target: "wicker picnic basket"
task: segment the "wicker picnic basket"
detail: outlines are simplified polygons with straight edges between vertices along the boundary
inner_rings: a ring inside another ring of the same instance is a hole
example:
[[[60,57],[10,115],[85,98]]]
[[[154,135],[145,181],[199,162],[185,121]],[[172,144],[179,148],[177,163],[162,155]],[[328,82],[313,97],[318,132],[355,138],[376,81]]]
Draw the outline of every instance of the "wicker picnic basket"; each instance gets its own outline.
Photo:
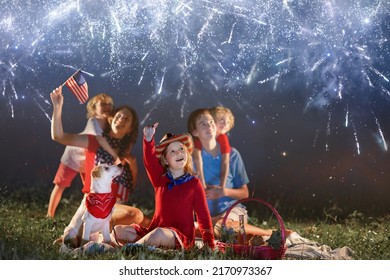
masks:
[[[284,255],[286,250],[285,241],[285,229],[283,221],[277,210],[273,207],[267,202],[261,199],[257,198],[247,198],[236,201],[233,205],[231,205],[228,209],[222,221],[222,227],[226,229],[226,221],[228,216],[230,212],[237,204],[246,202],[251,201],[255,201],[260,203],[266,206],[271,209],[273,213],[276,217],[280,227],[281,239],[280,248],[274,248],[269,245],[254,246],[252,245],[244,245],[233,243],[229,243],[218,241],[216,244],[218,248],[221,252],[226,252],[231,249],[235,254],[241,256],[245,258],[252,259],[273,260],[282,259]]]

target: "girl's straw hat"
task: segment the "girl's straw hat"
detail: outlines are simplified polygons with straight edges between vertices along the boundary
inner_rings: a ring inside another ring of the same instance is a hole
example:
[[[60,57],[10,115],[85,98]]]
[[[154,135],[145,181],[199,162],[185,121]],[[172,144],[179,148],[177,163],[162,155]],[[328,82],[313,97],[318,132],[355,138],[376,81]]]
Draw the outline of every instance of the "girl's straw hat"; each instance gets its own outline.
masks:
[[[193,149],[193,141],[191,135],[187,133],[179,134],[175,135],[170,133],[166,133],[163,137],[158,144],[155,149],[157,158],[160,158],[164,150],[170,143],[175,142],[177,141],[182,143],[187,149],[190,154],[192,153]]]

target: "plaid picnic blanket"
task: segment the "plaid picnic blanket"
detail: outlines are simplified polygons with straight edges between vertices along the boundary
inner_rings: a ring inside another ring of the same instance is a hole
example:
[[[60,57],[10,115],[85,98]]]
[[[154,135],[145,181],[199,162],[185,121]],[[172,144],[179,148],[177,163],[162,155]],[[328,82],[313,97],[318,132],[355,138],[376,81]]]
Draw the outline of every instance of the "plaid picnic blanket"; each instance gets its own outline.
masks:
[[[284,259],[303,260],[352,260],[354,253],[352,249],[347,246],[341,248],[337,248],[333,249],[326,245],[322,245],[314,241],[305,238],[301,236],[296,232],[292,232],[286,239],[286,245],[287,249],[285,253]],[[199,248],[203,247],[203,243],[200,238],[196,238],[195,245]],[[267,236],[262,236],[265,242],[269,237]]]
[[[287,249],[285,255],[285,259],[304,259],[302,260],[311,259],[339,260],[352,260],[354,253],[352,249],[347,246],[342,247],[333,249],[327,245],[323,245],[300,236],[297,232],[292,232],[286,239],[286,243]]]

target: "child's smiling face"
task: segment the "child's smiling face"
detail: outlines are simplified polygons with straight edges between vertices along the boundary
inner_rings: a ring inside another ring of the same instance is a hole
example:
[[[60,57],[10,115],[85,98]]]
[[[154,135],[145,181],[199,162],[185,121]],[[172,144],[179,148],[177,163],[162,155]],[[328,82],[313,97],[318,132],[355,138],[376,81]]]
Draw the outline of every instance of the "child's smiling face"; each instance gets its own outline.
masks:
[[[132,114],[126,109],[122,109],[116,113],[112,121],[111,126],[112,131],[116,134],[118,134],[118,136],[127,134],[127,133],[131,132],[132,120]]]
[[[210,139],[215,138],[216,134],[216,124],[211,114],[207,113],[208,114],[203,114],[199,116],[196,122],[196,130],[194,131],[194,135],[200,139]]]
[[[186,148],[181,142],[177,141],[170,143],[166,149],[165,160],[166,158],[167,164],[172,171],[177,170],[183,170],[187,163],[188,159]]]
[[[97,118],[102,119],[107,118],[111,115],[113,108],[113,104],[111,100],[107,98],[106,99],[98,101],[95,106],[95,114]]]
[[[224,134],[228,132],[231,128],[231,124],[229,118],[228,119],[225,115],[221,115],[216,118],[216,123],[217,129],[219,134]]]

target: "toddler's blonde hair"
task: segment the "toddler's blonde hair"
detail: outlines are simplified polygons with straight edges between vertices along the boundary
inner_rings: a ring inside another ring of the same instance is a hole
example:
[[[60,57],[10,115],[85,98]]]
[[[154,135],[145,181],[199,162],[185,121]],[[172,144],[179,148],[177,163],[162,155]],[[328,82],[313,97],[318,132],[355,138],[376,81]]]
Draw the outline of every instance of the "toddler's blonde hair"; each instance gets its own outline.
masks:
[[[235,121],[234,115],[233,114],[230,109],[222,106],[217,106],[210,109],[210,112],[216,123],[219,116],[225,115],[228,119],[230,123],[230,127],[229,130],[230,130],[234,127]]]
[[[105,93],[100,93],[93,97],[88,101],[86,109],[87,109],[87,117],[88,119],[95,116],[96,112],[96,104],[100,101],[105,101],[109,102],[114,106],[113,100],[111,96]]]

